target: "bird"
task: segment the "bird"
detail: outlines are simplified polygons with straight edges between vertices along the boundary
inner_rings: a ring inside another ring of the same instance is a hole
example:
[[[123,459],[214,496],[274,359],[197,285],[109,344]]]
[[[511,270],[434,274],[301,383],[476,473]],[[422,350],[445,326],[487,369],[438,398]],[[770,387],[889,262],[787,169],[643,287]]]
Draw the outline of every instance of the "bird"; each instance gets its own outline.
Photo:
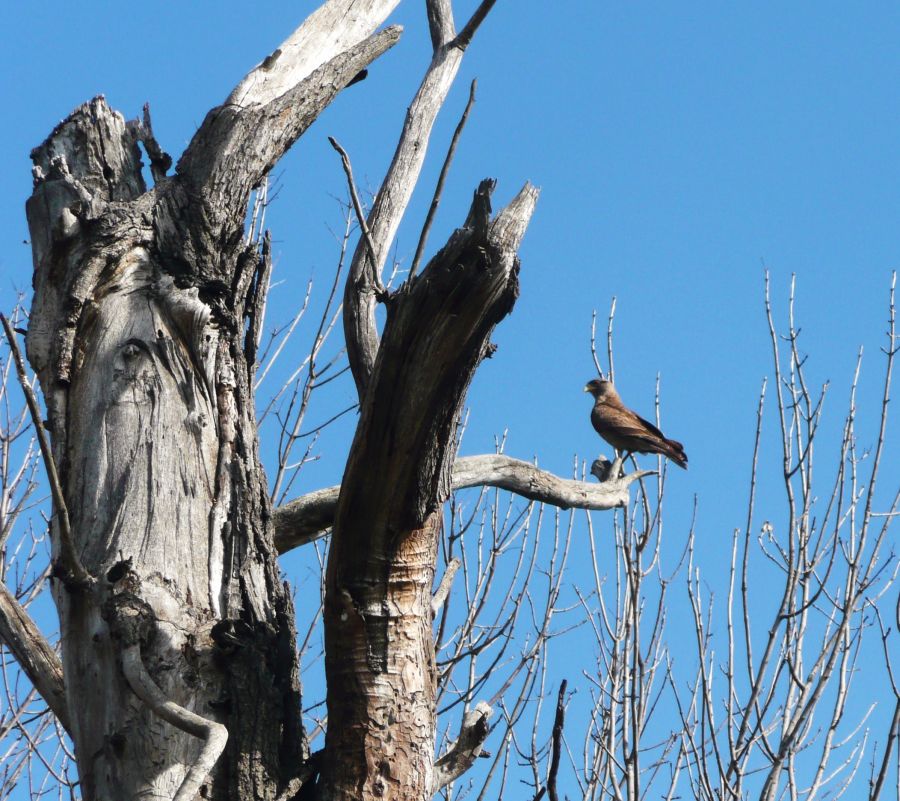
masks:
[[[687,469],[688,458],[681,443],[675,440],[669,439],[655,426],[625,406],[612,383],[602,377],[588,382],[584,388],[584,392],[590,392],[595,400],[591,415],[591,421],[598,434],[619,452],[622,460],[632,453],[654,453],[666,456],[682,469]]]

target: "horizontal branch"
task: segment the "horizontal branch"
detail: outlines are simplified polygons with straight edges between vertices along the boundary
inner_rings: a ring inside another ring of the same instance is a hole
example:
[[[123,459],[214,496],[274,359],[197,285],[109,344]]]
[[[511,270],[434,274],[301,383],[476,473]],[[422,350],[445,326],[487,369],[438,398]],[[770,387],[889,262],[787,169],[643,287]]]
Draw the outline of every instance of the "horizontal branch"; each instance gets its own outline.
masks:
[[[23,606],[19,603],[4,583],[0,582],[0,639],[14,656],[23,671],[65,729],[71,732],[61,661]]]
[[[560,478],[529,463],[499,453],[458,458],[452,470],[452,489],[457,490],[479,486],[490,486],[504,489],[531,500],[563,508],[579,508],[601,511],[622,507],[628,503],[629,485],[648,472],[636,471],[620,478],[610,479],[601,483],[592,483]],[[274,510],[275,532],[275,545],[280,554],[323,537],[333,523],[340,487],[333,486],[309,493]]]

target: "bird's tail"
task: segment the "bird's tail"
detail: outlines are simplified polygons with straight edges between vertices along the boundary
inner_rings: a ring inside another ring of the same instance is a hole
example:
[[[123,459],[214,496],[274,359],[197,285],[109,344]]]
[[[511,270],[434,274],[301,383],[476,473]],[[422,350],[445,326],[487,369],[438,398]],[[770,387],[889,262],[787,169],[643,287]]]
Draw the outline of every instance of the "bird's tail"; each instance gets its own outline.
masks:
[[[687,470],[688,462],[688,458],[684,450],[682,443],[671,439],[666,439],[666,455],[680,467]]]

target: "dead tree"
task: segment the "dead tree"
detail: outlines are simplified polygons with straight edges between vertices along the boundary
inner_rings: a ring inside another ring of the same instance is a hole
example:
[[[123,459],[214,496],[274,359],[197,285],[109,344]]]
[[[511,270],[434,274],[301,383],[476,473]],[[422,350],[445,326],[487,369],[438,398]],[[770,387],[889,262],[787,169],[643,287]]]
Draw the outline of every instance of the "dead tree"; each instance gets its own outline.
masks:
[[[395,157],[363,228],[344,291],[344,334],[362,411],[339,491],[315,493],[284,510],[273,510],[259,456],[253,392],[259,330],[270,268],[269,249],[246,241],[243,229],[251,193],[330,101],[401,36],[396,26],[377,31],[398,0],[330,0],[243,79],[223,104],[210,111],[175,166],[153,136],[149,116],[128,122],[98,97],[74,110],[33,153],[34,191],[27,206],[34,260],[34,300],[27,331],[27,354],[43,390],[52,453],[46,460],[55,499],[52,523],[54,593],[61,624],[62,669],[15,599],[1,608],[4,638],[74,741],[83,798],[293,799],[319,771],[318,793],[325,799],[427,799],[448,775],[443,762],[435,780],[435,667],[431,593],[444,504],[454,483],[494,483],[563,506],[609,509],[627,502],[629,477],[598,484],[559,481],[527,464],[496,455],[454,466],[456,424],[469,382],[482,359],[491,352],[491,330],[512,308],[518,292],[518,247],[538,198],[529,184],[496,217],[491,214],[492,181],[479,185],[464,223],[422,269],[391,294],[382,287],[381,268],[420,171],[431,127],[475,32],[494,3],[486,0],[458,31],[448,0],[427,0],[433,58],[408,112]],[[324,753],[311,759],[301,722],[294,610],[278,569],[277,554],[333,525],[325,607],[328,724]],[[456,750],[480,748],[476,718]],[[155,185],[144,185],[139,142],[147,152]],[[385,329],[376,327],[376,304],[387,306]]]

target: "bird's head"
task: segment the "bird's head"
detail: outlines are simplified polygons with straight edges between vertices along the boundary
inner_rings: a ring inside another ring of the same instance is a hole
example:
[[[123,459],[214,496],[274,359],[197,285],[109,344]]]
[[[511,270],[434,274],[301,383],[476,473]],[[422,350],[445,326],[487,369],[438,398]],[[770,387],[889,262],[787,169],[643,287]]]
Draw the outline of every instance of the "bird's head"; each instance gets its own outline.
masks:
[[[590,392],[595,399],[600,399],[615,393],[612,383],[605,379],[601,378],[589,381],[584,388],[584,392]]]

